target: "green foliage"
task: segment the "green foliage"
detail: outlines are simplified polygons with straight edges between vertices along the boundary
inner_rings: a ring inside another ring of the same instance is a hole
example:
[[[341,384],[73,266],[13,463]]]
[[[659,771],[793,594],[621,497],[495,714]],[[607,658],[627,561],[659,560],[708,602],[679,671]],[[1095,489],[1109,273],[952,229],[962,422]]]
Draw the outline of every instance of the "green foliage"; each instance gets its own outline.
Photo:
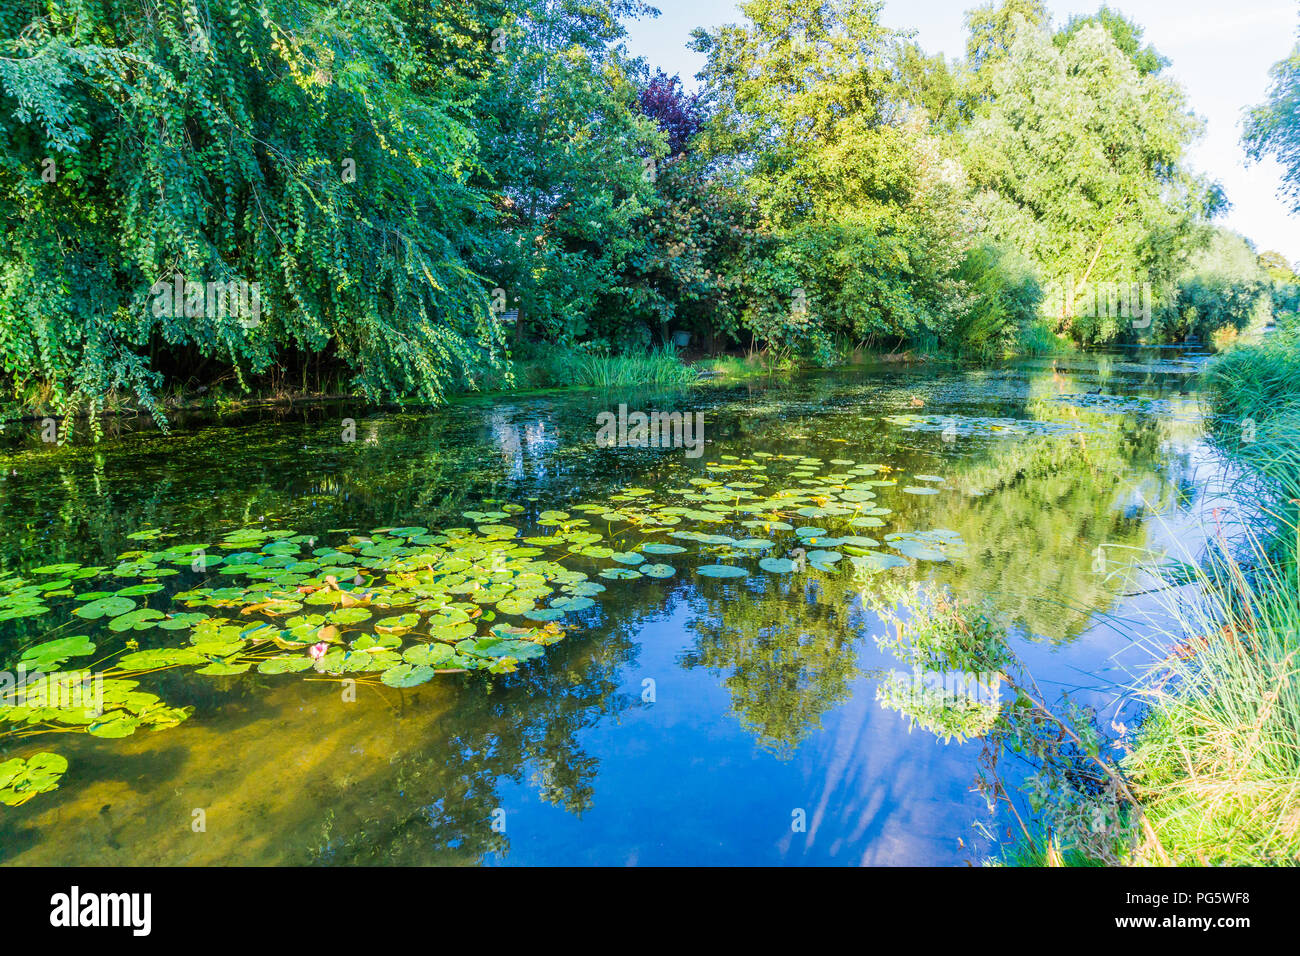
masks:
[[[1052,37],[1058,47],[1064,48],[1078,31],[1088,24],[1096,24],[1107,30],[1119,50],[1129,57],[1140,75],[1145,76],[1157,73],[1169,65],[1170,61],[1151,46],[1141,47],[1144,29],[1118,11],[1102,5],[1094,15],[1072,15],[1066,25]]]
[[[415,94],[410,76],[417,63],[402,25],[381,2],[330,4],[290,1],[161,7],[149,0],[117,0],[92,7],[51,1],[7,11],[0,48],[0,122],[4,139],[0,193],[4,269],[0,276],[0,366],[18,391],[35,380],[47,383],[57,408],[100,407],[111,389],[133,390],[144,408],[157,409],[155,354],[189,349],[245,372],[267,369],[284,349],[330,350],[355,370],[355,385],[371,398],[412,396],[435,401],[464,369],[492,363],[496,339],[483,289],[462,258],[464,224],[482,202],[466,183],[474,140],[443,97]],[[252,321],[207,304],[168,314],[151,287],[179,275],[193,282],[240,281],[259,286],[262,315]]]
[[[1176,341],[1193,335],[1207,345],[1223,334],[1233,337],[1253,326],[1256,332],[1263,327],[1271,312],[1272,303],[1269,277],[1260,266],[1253,247],[1239,235],[1218,228],[1205,230],[1205,245],[1193,254],[1178,282],[1172,308],[1161,315],[1162,331]]]
[[[1289,56],[1273,65],[1270,71],[1272,81],[1266,101],[1248,112],[1244,124],[1243,141],[1249,156],[1258,161],[1269,155],[1281,163],[1283,175],[1281,193],[1290,197],[1293,210],[1300,212],[1300,42]]]
[[[896,86],[891,56],[897,36],[879,23],[879,5],[809,0],[755,0],[741,8],[750,22],[696,35],[696,48],[709,55],[702,76],[715,96],[716,113],[703,141],[722,179],[747,197],[760,217],[759,234],[747,255],[744,289],[732,332],[780,349],[828,357],[831,337],[843,333],[857,340],[945,333],[952,309],[952,271],[960,256],[963,230],[961,174],[942,155],[938,141],[927,133],[922,120],[896,116],[891,105]]]
[[[1121,282],[1146,281],[1159,286],[1172,278],[1197,216],[1206,212],[1209,188],[1186,171],[1182,156],[1199,126],[1186,107],[1182,91],[1170,80],[1140,71],[1103,26],[1085,23],[1058,41],[1046,28],[1019,21],[1020,27],[993,65],[988,96],[967,131],[964,154],[989,239],[1019,252],[1039,268],[1044,279],[1066,286],[1104,279]],[[1115,316],[1069,314],[1056,315],[1057,327],[1083,343],[1113,340],[1125,329]]]
[[[955,339],[963,350],[981,357],[990,358],[1020,351],[1028,336],[1037,335],[1037,315],[1042,292],[1031,268],[1025,263],[993,247],[986,246],[971,251],[963,262],[958,274],[969,290],[971,301],[954,327]]]
[[[686,377],[661,355],[616,371],[609,363],[665,345],[678,330],[712,351],[738,344],[768,352],[771,365],[834,361],[857,348],[901,345],[980,357],[1059,348],[1054,330],[1084,344],[1111,341],[1127,331],[1113,316],[1031,316],[1039,285],[1104,280],[1152,282],[1160,300],[1159,335],[1237,327],[1254,290],[1211,270],[1181,275],[1197,224],[1221,202],[1216,188],[1188,173],[1183,154],[1199,126],[1139,26],[1107,6],[1054,32],[1041,0],[1006,0],[971,11],[965,60],[948,62],[881,23],[881,4],[839,0],[749,0],[742,22],[693,35],[706,60],[700,96],[678,97],[676,83],[626,54],[624,22],[650,12],[642,0],[278,0],[161,4],[154,0],[23,0],[0,14],[0,415],[22,407],[60,414],[135,406],[160,415],[204,369],[209,401],[226,408],[253,385],[286,395],[288,376],[379,400],[437,402],[451,389],[562,382],[526,362],[539,344],[564,350],[575,382]],[[1253,154],[1288,156],[1290,60],[1276,67],[1273,100],[1247,124]],[[257,289],[253,320],[212,293],[165,301],[178,276],[195,283],[244,283]],[[514,327],[500,325],[492,311],[517,313]],[[525,359],[515,383],[509,357]]]
[[[483,247],[475,261],[483,275],[506,294],[507,308],[520,310],[520,332],[563,344],[587,337],[617,337],[624,320],[621,306],[642,296],[627,288],[634,262],[646,256],[646,237],[638,227],[655,206],[653,166],[666,153],[666,141],[653,119],[639,112],[630,64],[614,45],[625,33],[618,17],[635,16],[646,8],[636,0],[602,0],[596,3],[525,1],[512,4],[495,65],[477,92],[474,117],[484,146],[475,180],[490,196],[496,218],[484,228]]]
[[[1272,250],[1259,253],[1257,262],[1260,268],[1264,270],[1274,282],[1288,284],[1296,284],[1300,279],[1292,266],[1281,253]]]
[[[1008,55],[1018,32],[1023,28],[1046,27],[1050,18],[1044,0],[1004,0],[1001,4],[990,2],[967,11],[965,15],[965,23],[968,34],[966,45],[966,62],[971,75],[967,78],[968,113],[976,104],[991,98],[993,81],[998,66]]]

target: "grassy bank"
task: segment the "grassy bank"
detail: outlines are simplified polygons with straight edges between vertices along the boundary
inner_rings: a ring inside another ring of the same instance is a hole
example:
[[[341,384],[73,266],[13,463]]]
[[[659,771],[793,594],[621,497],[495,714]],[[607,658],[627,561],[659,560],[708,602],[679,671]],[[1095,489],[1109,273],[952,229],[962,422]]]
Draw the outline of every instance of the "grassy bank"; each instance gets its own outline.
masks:
[[[1245,469],[1247,499],[1260,502],[1253,525],[1215,540],[1174,607],[1179,632],[1156,637],[1175,640],[1175,648],[1149,692],[1150,707],[1125,764],[1146,815],[1172,862],[1182,865],[1300,863],[1300,577],[1297,572],[1300,534],[1296,507],[1300,491],[1300,330],[1293,321],[1260,345],[1227,351],[1209,370],[1205,381],[1217,419],[1214,441]],[[1149,848],[1139,848],[1137,861],[1150,862]]]

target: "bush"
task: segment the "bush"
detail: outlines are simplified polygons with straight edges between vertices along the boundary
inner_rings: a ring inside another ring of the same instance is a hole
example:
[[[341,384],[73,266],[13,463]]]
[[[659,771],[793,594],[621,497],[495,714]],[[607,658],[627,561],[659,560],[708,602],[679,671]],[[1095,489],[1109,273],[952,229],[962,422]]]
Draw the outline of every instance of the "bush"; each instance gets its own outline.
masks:
[[[210,7],[202,25],[184,5],[155,6],[120,0],[78,6],[75,17],[51,0],[4,12],[0,21],[0,161],[0,367],[16,393],[43,382],[57,409],[98,408],[115,388],[135,392],[142,406],[156,411],[157,355],[184,350],[234,366],[237,376],[271,367],[283,350],[323,351],[329,345],[355,372],[354,386],[371,398],[410,396],[434,401],[467,370],[493,364],[498,342],[485,288],[459,255],[463,223],[482,203],[463,181],[472,138],[442,100],[414,92],[407,79],[414,64],[402,27],[379,2],[331,7],[297,0],[237,1]],[[241,282],[257,290],[261,316],[239,315],[202,295],[168,309],[154,285],[170,286],[177,274],[194,283]]]
[[[957,351],[985,359],[1000,357],[1020,350],[1029,341],[1035,349],[1047,345],[1049,330],[1038,321],[1038,309],[1044,292],[1029,265],[992,246],[981,246],[968,253],[957,274],[969,291],[969,305],[959,316],[953,328],[952,338]]]

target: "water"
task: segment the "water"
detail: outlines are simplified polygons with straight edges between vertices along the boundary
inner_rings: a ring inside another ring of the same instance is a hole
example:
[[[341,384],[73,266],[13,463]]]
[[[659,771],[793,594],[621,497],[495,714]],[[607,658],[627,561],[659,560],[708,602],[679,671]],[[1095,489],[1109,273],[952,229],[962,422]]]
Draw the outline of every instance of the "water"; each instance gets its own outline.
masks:
[[[606,582],[596,607],[573,616],[567,638],[511,675],[445,675],[410,690],[364,685],[348,703],[338,682],[295,674],[201,677],[182,667],[141,676],[142,687],[195,714],[175,728],[108,740],[74,732],[0,741],[0,759],[53,749],[70,761],[59,789],[0,811],[0,861],[9,864],[956,864],[983,860],[1009,835],[1011,822],[972,791],[981,743],[943,744],[875,701],[881,673],[897,663],[874,644],[880,621],[862,607],[852,571],[704,579],[682,555],[673,579]],[[437,529],[467,524],[461,512],[513,501],[537,510],[602,499],[633,485],[666,494],[726,455],[793,454],[891,465],[900,480],[877,500],[894,511],[875,534],[941,528],[960,533],[968,553],[948,563],[915,563],[905,574],[938,577],[960,594],[988,598],[1016,621],[1019,651],[1042,686],[1124,717],[1118,690],[1152,659],[1119,624],[1155,611],[1150,595],[1126,597],[1115,569],[1139,549],[1194,543],[1219,464],[1204,442],[1191,356],[1139,352],[1026,362],[998,369],[875,366],[665,394],[574,394],[465,402],[433,413],[393,414],[347,406],[316,406],[178,423],[171,436],[125,421],[98,445],[44,446],[36,434],[10,434],[0,456],[0,574],[63,561],[113,567],[135,531],[158,527],[200,541],[252,523],[342,541],[346,532],[412,523]],[[693,461],[679,449],[597,449],[595,416],[618,407],[705,412],[706,454]],[[63,605],[44,617],[0,623],[0,656],[11,669],[22,650],[71,617]],[[937,495],[902,494],[918,474],[944,478]],[[124,639],[83,624],[57,634],[93,633],[106,649]],[[140,646],[177,643],[177,635],[153,631]],[[357,441],[342,441],[350,417]]]

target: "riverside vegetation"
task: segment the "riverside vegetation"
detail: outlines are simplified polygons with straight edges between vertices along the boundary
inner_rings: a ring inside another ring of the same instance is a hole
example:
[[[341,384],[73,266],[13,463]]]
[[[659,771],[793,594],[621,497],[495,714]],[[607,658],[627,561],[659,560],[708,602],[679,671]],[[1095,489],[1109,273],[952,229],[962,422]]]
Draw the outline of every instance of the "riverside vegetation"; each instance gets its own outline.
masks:
[[[880,23],[880,4],[855,0],[751,0],[740,22],[693,35],[706,63],[696,92],[624,50],[622,22],[654,12],[638,0],[447,0],[425,5],[392,0],[155,3],[22,1],[0,12],[0,243],[0,401],[5,415],[141,410],[165,420],[167,409],[196,400],[226,405],[252,395],[357,394],[378,402],[438,402],[451,391],[688,377],[672,355],[644,356],[678,336],[707,351],[758,350],[766,363],[830,363],[855,350],[912,350],[986,358],[1127,340],[1220,340],[1262,323],[1274,299],[1296,294],[1291,266],[1212,223],[1225,198],[1185,163],[1200,124],[1138,25],[1109,8],[1054,26],[1039,0],[1009,0],[970,11],[966,56],[950,63]],[[1254,113],[1249,133],[1257,154],[1289,155],[1284,70],[1276,100]],[[1149,285],[1151,314],[1134,321],[1094,286]],[[256,316],[220,292],[253,289]]]
[[[937,830],[975,818],[977,858],[1024,864],[1256,864],[1300,861],[1300,320],[1296,267],[1214,223],[1226,197],[1185,162],[1200,125],[1139,26],[1110,8],[1055,25],[1037,0],[1009,0],[971,10],[964,58],[932,56],[880,21],[880,5],[849,0],[750,0],[740,22],[693,35],[706,63],[696,92],[625,51],[621,21],[651,12],[637,0],[489,0],[229,3],[30,2],[0,12],[0,427],[0,798],[6,859],[82,861],[86,852],[187,853],[163,838],[117,823],[100,850],[55,839],[55,817],[88,834],[116,799],[157,820],[191,779],[272,809],[284,833],[249,852],[274,860],[464,862],[507,852],[509,840],[477,829],[506,781],[532,776],[545,803],[581,816],[597,806],[598,760],[585,753],[606,715],[636,721],[641,634],[662,618],[689,636],[659,672],[718,675],[696,689],[726,696],[708,729],[739,728],[759,794],[791,784],[782,762],[821,739],[863,693],[949,744],[927,783],[978,771],[980,808],[948,795],[884,800],[892,821],[931,805]],[[651,449],[591,449],[585,429],[611,393],[708,409],[708,456],[682,463]],[[1282,161],[1286,194],[1300,208],[1300,46],[1244,127],[1248,151]],[[1070,692],[1039,646],[1086,650],[1109,615],[1146,661],[1123,681],[1090,657],[1105,695]],[[428,742],[374,767],[327,742],[384,739],[382,712],[344,720],[308,684],[394,705]],[[1236,493],[1174,551],[1147,552],[1154,525],[1209,495],[1190,471],[1194,447]],[[319,818],[267,795],[291,748],[300,748],[331,809]],[[299,420],[239,411],[251,399],[311,395],[328,401]],[[928,366],[807,371],[876,353],[953,359]],[[369,438],[338,446],[334,413],[368,416]],[[937,843],[894,836],[915,861],[951,860]],[[716,800],[707,780],[674,767],[681,795]],[[838,832],[868,860],[878,849],[847,816]],[[707,749],[726,767],[725,744],[678,738],[670,753]],[[22,416],[57,419],[56,441],[37,441]],[[193,429],[183,410],[198,400],[224,414]],[[469,431],[425,408],[460,400]],[[155,741],[211,734],[190,757]],[[147,412],[141,436],[101,412]],[[125,797],[112,752],[140,771]],[[247,765],[220,755],[226,739],[241,739]],[[288,719],[284,741],[249,730]],[[868,730],[887,755],[895,726]]]

